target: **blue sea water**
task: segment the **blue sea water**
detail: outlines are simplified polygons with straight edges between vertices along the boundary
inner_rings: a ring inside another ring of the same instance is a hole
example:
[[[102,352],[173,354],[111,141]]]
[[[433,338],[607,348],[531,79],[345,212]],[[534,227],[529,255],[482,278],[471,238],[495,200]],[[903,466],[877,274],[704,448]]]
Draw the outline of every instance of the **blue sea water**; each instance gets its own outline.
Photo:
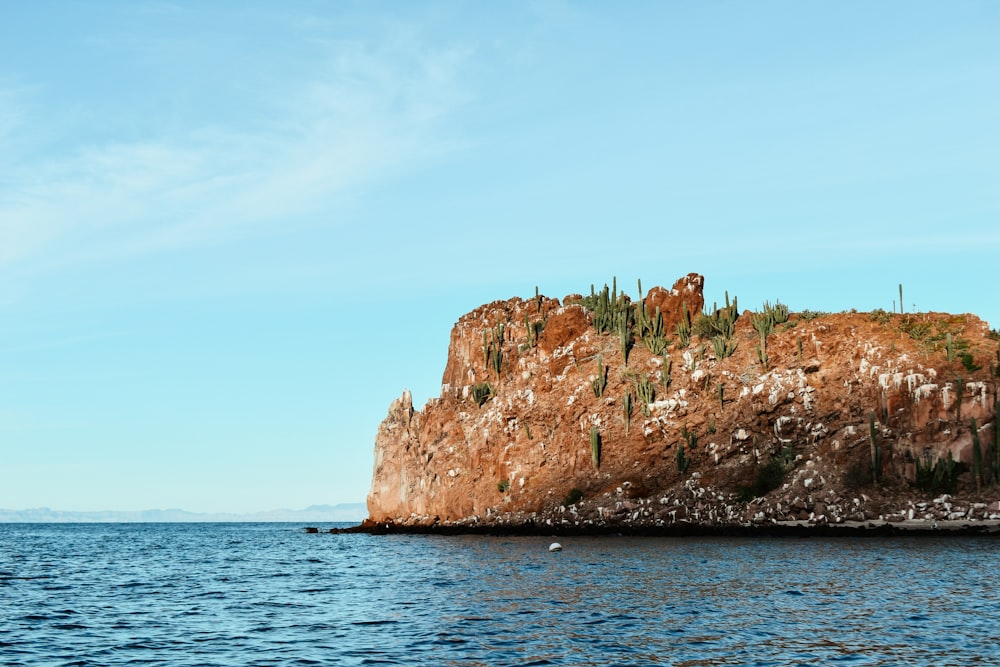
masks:
[[[984,537],[784,539],[562,537],[563,552],[549,553],[549,539],[533,537],[388,536],[311,534],[292,524],[0,524],[0,665],[540,665],[994,665],[1000,663],[1000,562],[996,540]]]

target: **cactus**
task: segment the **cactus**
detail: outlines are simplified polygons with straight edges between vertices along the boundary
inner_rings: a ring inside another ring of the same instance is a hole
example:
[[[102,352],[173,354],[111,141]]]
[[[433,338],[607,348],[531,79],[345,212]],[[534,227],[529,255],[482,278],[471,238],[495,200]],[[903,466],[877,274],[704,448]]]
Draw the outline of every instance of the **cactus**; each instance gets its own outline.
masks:
[[[724,386],[721,381],[718,385],[718,394],[720,409],[724,408]]]
[[[510,484],[509,480],[501,480],[497,485],[497,489],[501,494],[505,493],[510,488]]]
[[[596,426],[592,426],[590,430],[590,442],[592,463],[595,469],[599,469],[601,460],[601,447],[602,443],[600,434]]]
[[[772,332],[775,324],[773,317],[768,309],[768,304],[765,302],[765,312],[751,313],[751,323],[753,327],[758,333],[762,341]]]
[[[799,336],[799,363],[802,363],[802,336]],[[892,344],[895,345],[895,343]]]
[[[766,339],[762,339],[761,342],[756,344],[756,349],[757,357],[765,372],[767,371],[769,363],[769,358],[766,351]]]
[[[981,493],[983,474],[983,457],[980,442],[976,419],[973,416],[970,420],[970,427],[973,443],[973,474],[975,481],[977,494]]]
[[[499,380],[502,368],[503,353],[501,348],[498,346],[491,350],[491,365]]]
[[[775,325],[787,322],[789,317],[789,310],[787,306],[779,301],[776,301],[775,305],[771,309],[771,317]]]
[[[623,415],[626,427],[626,433],[629,432],[630,423],[633,410],[633,401],[631,391],[626,391],[623,397]]]
[[[498,323],[491,332],[483,331],[483,345],[484,359],[487,369],[492,368],[499,379],[502,367],[503,357],[502,347],[504,342],[505,326],[503,323]]]
[[[663,318],[658,306],[653,317],[649,318],[643,302],[641,308],[640,322],[636,325],[640,330],[640,337],[643,343],[652,354],[661,355],[666,348],[668,342],[665,336],[663,325]]]
[[[620,351],[623,359],[623,363],[627,368],[628,362],[628,357],[632,344],[632,336],[631,331],[627,329],[624,325],[619,324],[617,331],[620,343]]]
[[[651,417],[651,410],[649,406],[655,399],[655,389],[652,383],[646,375],[636,380],[635,385],[636,394],[639,400],[640,406],[640,411],[647,417]]]
[[[717,360],[721,360],[730,356],[734,353],[738,345],[738,342],[730,338],[728,339],[720,334],[712,338],[712,342],[716,357]]]
[[[685,457],[683,442],[677,444],[678,446],[676,456],[676,462],[678,471],[682,474],[685,473],[691,461]]]
[[[596,397],[601,398],[607,383],[607,369],[604,365],[602,355],[598,355],[598,373],[596,378],[592,382],[592,389]]]
[[[539,292],[538,286],[535,286],[535,299],[537,312],[541,313],[542,298]]]
[[[661,375],[661,383],[664,388],[669,388],[672,382],[672,359],[665,358],[662,370],[660,371]]]
[[[735,334],[735,324],[739,314],[735,305],[729,302],[728,292],[726,292],[726,306],[720,309],[715,302],[711,309],[700,314],[694,324],[693,332],[703,339],[708,339],[718,336],[723,336],[728,342]]]
[[[689,431],[685,424],[681,429],[681,435],[683,439],[687,442],[689,449],[693,450],[696,448],[697,440],[697,435],[693,431]]]
[[[955,346],[953,343],[952,336],[949,331],[946,335],[946,346],[945,344],[946,357],[949,362],[954,362],[955,358],[956,350]]]
[[[643,339],[643,342],[649,351],[655,355],[661,355],[666,349],[668,342],[665,337],[650,336]]]
[[[899,285],[899,298],[900,310],[900,314],[903,314],[904,310],[903,305],[904,304],[903,297],[903,287],[901,283]]]
[[[878,433],[875,422],[875,417],[874,412],[870,412],[870,440],[871,454],[872,476],[873,483],[878,483],[878,477],[881,465],[881,449],[879,445],[879,440]]]
[[[691,325],[691,320],[686,303],[687,302],[682,302],[682,317],[676,326],[677,333],[681,346],[685,348],[690,345]]]
[[[527,343],[529,348],[537,345],[538,339],[545,326],[545,321],[541,320],[533,322],[529,322],[528,316],[525,314],[525,326],[527,330]]]

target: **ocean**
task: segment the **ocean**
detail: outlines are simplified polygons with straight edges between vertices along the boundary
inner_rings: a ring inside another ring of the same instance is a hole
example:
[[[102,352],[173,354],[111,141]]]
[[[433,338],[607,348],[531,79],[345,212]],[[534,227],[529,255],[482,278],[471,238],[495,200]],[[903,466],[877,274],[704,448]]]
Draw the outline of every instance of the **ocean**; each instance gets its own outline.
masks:
[[[968,536],[909,538],[766,538],[484,537],[307,533],[301,524],[0,524],[0,665],[478,665],[496,667],[511,665],[992,665],[1000,662],[1000,559],[996,538]],[[557,538],[564,550],[553,553],[547,547]]]

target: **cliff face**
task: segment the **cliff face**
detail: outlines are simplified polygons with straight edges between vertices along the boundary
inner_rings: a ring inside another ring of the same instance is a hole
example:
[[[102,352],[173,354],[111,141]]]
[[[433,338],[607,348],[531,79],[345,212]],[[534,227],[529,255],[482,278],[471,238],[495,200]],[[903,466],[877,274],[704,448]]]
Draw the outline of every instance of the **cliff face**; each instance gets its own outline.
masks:
[[[795,520],[940,519],[961,512],[964,518],[1000,518],[994,476],[997,385],[998,347],[986,324],[973,315],[860,313],[794,313],[762,334],[762,314],[730,308],[716,309],[715,323],[729,315],[730,329],[713,337],[701,317],[703,277],[690,273],[669,289],[652,288],[638,304],[611,293],[614,315],[636,320],[601,334],[599,296],[499,300],[463,316],[453,328],[441,395],[416,412],[408,391],[394,401],[376,436],[374,476],[368,502],[370,521],[414,525],[454,522],[491,523],[539,521],[597,525],[630,522],[664,525],[680,521],[726,524]],[[706,337],[682,341],[676,330],[690,323]],[[975,454],[970,419],[976,420],[981,456]],[[667,344],[652,330],[659,316]],[[942,489],[958,493],[958,501],[941,495]]]

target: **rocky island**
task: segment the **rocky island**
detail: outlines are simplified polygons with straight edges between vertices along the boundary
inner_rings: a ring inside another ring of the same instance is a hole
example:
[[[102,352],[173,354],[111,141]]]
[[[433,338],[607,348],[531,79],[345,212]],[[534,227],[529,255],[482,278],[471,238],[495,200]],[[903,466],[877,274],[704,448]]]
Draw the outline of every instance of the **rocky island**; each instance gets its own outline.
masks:
[[[415,411],[409,391],[393,402],[376,436],[374,472],[363,531],[641,532],[667,534],[756,531],[788,527],[832,530],[838,527],[995,528],[1000,522],[1000,441],[996,421],[1000,375],[999,335],[977,316],[922,312],[791,312],[779,302],[741,311],[736,298],[705,308],[702,275],[688,274],[670,288],[654,287],[631,298],[613,286],[556,299],[539,295],[489,303],[460,318],[453,328],[440,396]]]

